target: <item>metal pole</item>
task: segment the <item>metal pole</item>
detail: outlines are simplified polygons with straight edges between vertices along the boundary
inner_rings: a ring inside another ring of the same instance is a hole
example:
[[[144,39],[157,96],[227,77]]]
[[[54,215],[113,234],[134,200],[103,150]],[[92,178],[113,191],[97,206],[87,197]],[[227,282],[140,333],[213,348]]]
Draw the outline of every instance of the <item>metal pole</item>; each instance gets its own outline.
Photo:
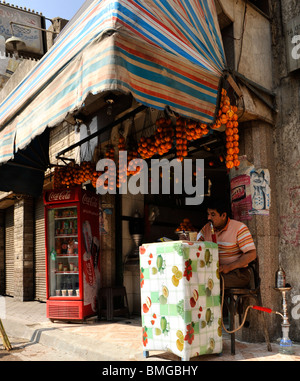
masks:
[[[56,156],[57,159],[64,159],[60,156],[64,155],[67,152],[73,149],[78,147],[96,137],[111,129],[115,126],[122,123],[123,122],[128,119],[129,119],[146,108],[147,107],[143,105],[138,107],[132,111],[115,121],[111,123],[107,126],[76,143],[59,152]]]
[[[13,36],[14,35],[13,28],[12,29],[12,24],[23,26],[25,27],[34,29],[42,31],[49,32],[53,34],[58,34],[58,33],[53,31],[41,28],[28,25],[12,21],[11,20],[10,25],[11,31]]]

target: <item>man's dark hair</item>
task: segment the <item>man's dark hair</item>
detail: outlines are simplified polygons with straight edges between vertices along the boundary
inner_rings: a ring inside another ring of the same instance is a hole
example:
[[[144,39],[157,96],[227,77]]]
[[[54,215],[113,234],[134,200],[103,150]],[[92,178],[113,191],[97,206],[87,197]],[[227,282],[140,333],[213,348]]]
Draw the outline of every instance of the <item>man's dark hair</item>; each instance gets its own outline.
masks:
[[[209,199],[206,205],[208,209],[211,209],[215,210],[221,215],[225,212],[227,215],[228,218],[230,215],[230,211],[229,206],[227,201],[218,199]]]

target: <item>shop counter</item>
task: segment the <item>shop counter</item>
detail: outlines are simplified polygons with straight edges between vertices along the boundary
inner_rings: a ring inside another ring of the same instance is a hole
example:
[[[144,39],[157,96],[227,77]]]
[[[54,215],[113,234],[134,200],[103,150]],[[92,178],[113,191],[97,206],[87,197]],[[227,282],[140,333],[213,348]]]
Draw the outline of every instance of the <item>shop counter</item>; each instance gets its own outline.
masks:
[[[139,249],[140,257],[142,326],[143,332],[142,336],[144,356],[149,356],[149,351],[170,351],[185,361],[195,356],[218,353],[222,353],[222,337],[221,314],[219,265],[217,244],[209,242],[172,241],[159,243],[143,244]]]

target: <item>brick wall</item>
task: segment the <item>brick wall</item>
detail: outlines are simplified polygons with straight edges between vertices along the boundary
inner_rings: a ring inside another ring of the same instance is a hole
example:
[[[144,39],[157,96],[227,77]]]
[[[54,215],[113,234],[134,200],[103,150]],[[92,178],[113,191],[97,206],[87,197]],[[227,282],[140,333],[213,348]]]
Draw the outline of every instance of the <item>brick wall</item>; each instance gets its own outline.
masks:
[[[50,162],[53,164],[63,164],[57,160],[56,156],[59,152],[77,142],[79,134],[75,134],[75,126],[72,125],[65,121],[58,126],[58,127],[51,129],[50,136],[50,141],[49,154]],[[79,153],[78,149],[69,151],[65,155],[66,157],[71,158],[79,158]]]

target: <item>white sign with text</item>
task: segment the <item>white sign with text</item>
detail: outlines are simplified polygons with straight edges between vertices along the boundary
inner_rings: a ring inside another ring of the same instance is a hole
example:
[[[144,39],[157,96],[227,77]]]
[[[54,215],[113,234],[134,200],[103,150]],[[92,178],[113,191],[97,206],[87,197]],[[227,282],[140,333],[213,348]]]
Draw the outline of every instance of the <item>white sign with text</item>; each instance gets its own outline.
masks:
[[[290,21],[287,24],[286,36],[287,42],[287,49],[288,59],[289,71],[291,72],[300,69],[300,16],[294,18]]]

